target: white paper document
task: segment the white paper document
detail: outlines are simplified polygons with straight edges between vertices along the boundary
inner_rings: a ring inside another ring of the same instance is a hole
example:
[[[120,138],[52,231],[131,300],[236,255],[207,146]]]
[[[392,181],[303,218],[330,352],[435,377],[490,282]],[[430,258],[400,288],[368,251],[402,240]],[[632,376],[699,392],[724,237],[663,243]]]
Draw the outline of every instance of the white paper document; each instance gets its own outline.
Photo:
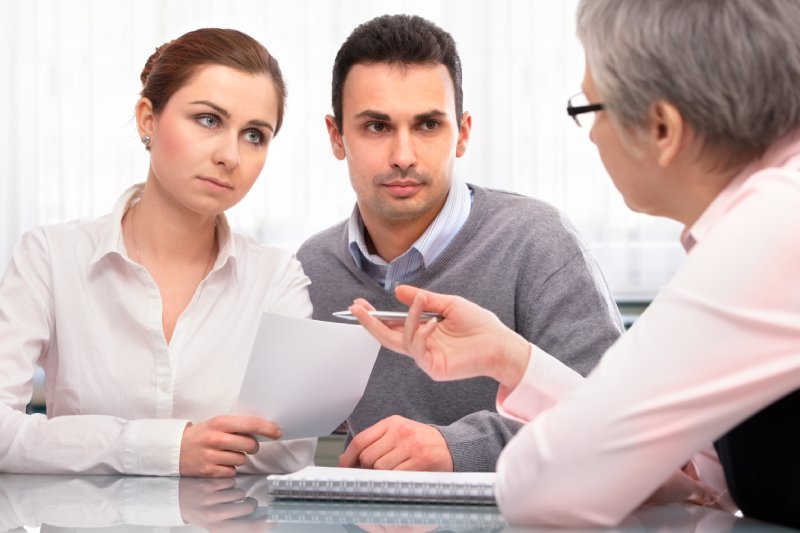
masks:
[[[381,345],[359,325],[325,322],[263,313],[234,413],[258,415],[276,423],[283,431],[282,440],[329,435],[353,410],[362,396]]]

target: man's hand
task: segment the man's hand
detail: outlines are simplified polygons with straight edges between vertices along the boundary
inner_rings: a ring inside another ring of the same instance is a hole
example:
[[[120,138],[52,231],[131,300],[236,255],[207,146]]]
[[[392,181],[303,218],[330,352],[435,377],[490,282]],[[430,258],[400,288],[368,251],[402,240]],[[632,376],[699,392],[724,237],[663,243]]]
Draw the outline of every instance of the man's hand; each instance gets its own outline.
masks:
[[[384,470],[453,471],[453,462],[448,446],[441,433],[434,427],[395,415],[385,419],[356,435],[339,459],[339,467],[357,467]]]
[[[281,430],[272,422],[259,417],[227,415],[215,417],[196,425],[188,424],[183,433],[180,454],[180,475],[199,477],[233,477],[236,473],[236,467],[246,464],[246,454],[255,454],[260,447],[254,435],[264,436],[273,439],[280,438]]]

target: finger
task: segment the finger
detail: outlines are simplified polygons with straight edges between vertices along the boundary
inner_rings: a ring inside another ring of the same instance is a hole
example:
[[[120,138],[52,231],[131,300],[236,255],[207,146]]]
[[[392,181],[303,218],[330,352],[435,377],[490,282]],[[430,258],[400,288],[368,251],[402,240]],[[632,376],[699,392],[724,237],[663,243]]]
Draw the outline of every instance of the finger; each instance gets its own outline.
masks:
[[[386,430],[385,425],[382,421],[364,430],[354,437],[339,459],[339,467],[361,467],[360,458],[362,451],[379,439],[385,434]]]
[[[406,353],[403,347],[403,335],[400,331],[395,331],[379,320],[369,314],[367,309],[359,304],[352,304],[349,309],[363,327],[386,348],[399,353]]]
[[[228,451],[240,453],[251,454],[255,453],[259,450],[259,445],[255,438],[250,435],[246,434],[228,433],[217,431],[208,436],[206,443],[210,448],[221,451]]]
[[[230,488],[213,489],[209,491],[209,487],[202,487],[202,495],[195,496],[195,500],[198,504],[205,505],[213,505],[238,501],[245,497],[246,493],[242,489],[235,486],[236,481],[232,478],[225,478],[221,479],[209,479],[195,480],[202,483],[206,483],[218,481],[225,481],[230,483]]]
[[[418,292],[415,296],[412,305],[410,306],[403,330],[403,343],[407,352],[413,355],[419,355],[419,352],[415,352],[411,350],[416,332],[419,328],[421,314],[424,309],[426,302],[426,297],[422,292]]]
[[[240,415],[226,415],[215,417],[209,421],[212,428],[231,434],[238,434],[244,436],[249,436],[258,435],[273,439],[281,438],[282,432],[278,426],[273,422],[258,416]],[[258,449],[258,444],[253,437],[249,437],[252,439],[248,448],[240,448],[241,451],[247,451],[253,453]]]
[[[400,456],[402,452],[396,451],[398,443],[396,438],[392,438],[388,432],[380,438],[376,440],[368,446],[364,447],[358,457],[359,464],[362,468],[379,469],[388,470],[406,458]],[[383,469],[376,466],[379,462],[384,465]]]
[[[426,300],[424,311],[436,312],[446,317],[449,309],[458,297],[450,295],[437,293],[421,289],[407,285],[399,285],[395,290],[395,295],[398,300],[407,305],[412,305],[417,295],[422,293]]]
[[[371,468],[378,470],[395,470],[400,465],[408,461],[410,457],[409,458],[408,450],[394,447],[387,452],[382,454],[382,455],[372,462]]]
[[[193,479],[187,480],[181,479],[181,484],[186,486],[180,490],[190,490],[202,496],[202,503],[218,503],[215,499],[219,493],[223,493],[236,488],[236,480],[232,479]]]
[[[415,298],[418,293],[423,291],[419,288],[408,285],[398,285],[395,289],[395,297],[401,302],[405,304],[411,306]]]
[[[408,457],[405,461],[401,462],[394,467],[393,470],[400,471],[415,471],[420,469],[414,463],[413,457]]]
[[[224,478],[236,476],[236,468],[233,466],[210,463],[202,466],[196,467],[187,472],[181,471],[181,476],[200,478]]]
[[[203,498],[202,503],[206,505],[212,505],[225,504],[242,500],[246,495],[245,491],[239,488],[233,488],[222,491],[218,491]],[[236,481],[232,478],[224,478],[229,479]]]
[[[428,340],[433,333],[439,326],[439,321],[436,319],[432,319],[419,327],[412,341],[412,343],[408,348],[418,366],[429,375],[433,379],[439,380],[442,369],[434,369],[433,366],[436,362],[435,358],[431,356],[428,350]],[[437,359],[441,363],[446,360],[441,357]]]
[[[247,516],[253,513],[257,509],[257,504],[254,505],[252,497],[246,500],[208,506],[202,509],[203,516],[206,522],[215,523]]]
[[[357,304],[365,308],[369,311],[375,311],[376,309],[366,300],[362,298],[358,298],[354,300],[354,304]]]
[[[358,459],[361,450],[353,445],[352,441],[338,458],[338,466],[344,468],[357,468],[361,466]]]
[[[220,465],[224,465],[236,467],[240,467],[247,463],[247,454],[243,452],[229,451],[224,451],[219,453],[218,458],[215,462]]]

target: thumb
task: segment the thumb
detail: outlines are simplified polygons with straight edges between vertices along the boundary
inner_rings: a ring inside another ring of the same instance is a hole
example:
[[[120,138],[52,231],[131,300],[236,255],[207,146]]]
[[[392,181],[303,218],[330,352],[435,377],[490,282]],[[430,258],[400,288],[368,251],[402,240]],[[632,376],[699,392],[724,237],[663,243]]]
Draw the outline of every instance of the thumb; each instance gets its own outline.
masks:
[[[398,300],[408,306],[412,304],[416,294],[420,292],[425,292],[418,288],[408,285],[398,285],[395,290],[395,295]]]
[[[424,311],[435,312],[443,314],[449,307],[455,297],[432,292],[408,285],[400,285],[395,289],[395,294],[398,300],[406,305],[411,306],[418,294],[422,294],[425,298]]]

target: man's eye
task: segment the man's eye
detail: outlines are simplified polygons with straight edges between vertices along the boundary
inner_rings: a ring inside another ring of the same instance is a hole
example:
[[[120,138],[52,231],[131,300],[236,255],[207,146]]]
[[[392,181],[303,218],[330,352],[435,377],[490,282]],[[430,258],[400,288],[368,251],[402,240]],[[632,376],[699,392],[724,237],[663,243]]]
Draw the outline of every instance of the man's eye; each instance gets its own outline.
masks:
[[[375,123],[370,123],[366,126],[368,131],[370,131],[378,133],[386,131],[386,125],[382,123],[378,122],[373,122]]]

